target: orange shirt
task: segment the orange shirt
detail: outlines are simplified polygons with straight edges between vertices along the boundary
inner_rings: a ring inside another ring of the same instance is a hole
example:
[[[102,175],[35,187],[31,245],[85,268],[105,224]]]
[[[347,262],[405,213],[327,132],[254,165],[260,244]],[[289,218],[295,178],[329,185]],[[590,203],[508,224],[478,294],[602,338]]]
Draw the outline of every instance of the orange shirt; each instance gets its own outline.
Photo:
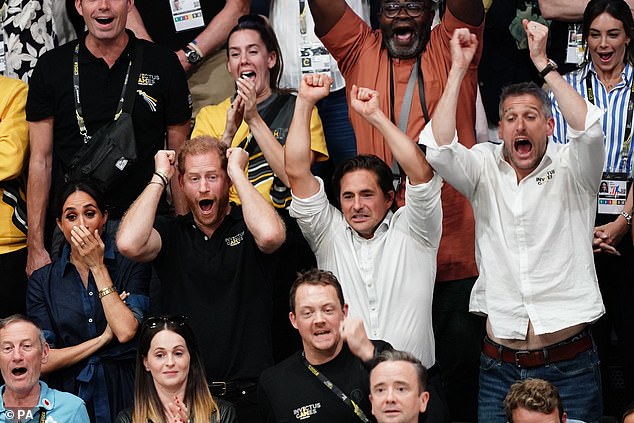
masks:
[[[346,91],[354,85],[375,89],[381,93],[380,101],[382,110],[389,116],[390,112],[390,59],[387,51],[382,45],[382,35],[380,31],[374,31],[348,7],[339,21],[321,40],[335,58],[346,80]],[[437,281],[447,281],[477,276],[475,260],[474,218],[471,206],[465,198],[446,183],[442,188],[443,232],[438,254]],[[482,41],[484,24],[474,27],[460,21],[447,9],[441,24],[432,29],[429,41],[421,57],[421,67],[424,80],[424,94],[428,111],[431,116],[443,92],[451,65],[450,38],[455,28],[466,27]],[[481,44],[461,87],[457,115],[457,131],[460,142],[468,147],[475,145],[475,103],[477,87],[477,67],[481,54]],[[375,154],[391,165],[392,154],[380,133],[359,115],[351,111],[350,118],[356,135],[358,154]],[[410,75],[416,59],[392,59],[394,75],[394,118],[397,123],[402,102]],[[413,95],[406,133],[415,141],[426,123],[423,114],[417,88]],[[399,206],[405,201],[400,192],[398,196]]]

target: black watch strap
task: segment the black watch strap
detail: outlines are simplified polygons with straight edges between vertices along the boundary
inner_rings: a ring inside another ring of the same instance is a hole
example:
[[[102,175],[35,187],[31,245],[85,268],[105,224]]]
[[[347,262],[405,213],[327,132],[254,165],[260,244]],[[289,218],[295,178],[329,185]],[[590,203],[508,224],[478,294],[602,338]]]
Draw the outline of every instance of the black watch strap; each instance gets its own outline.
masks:
[[[539,74],[541,78],[545,78],[550,72],[558,69],[557,65],[553,60],[549,59],[548,60],[546,67],[539,72]]]

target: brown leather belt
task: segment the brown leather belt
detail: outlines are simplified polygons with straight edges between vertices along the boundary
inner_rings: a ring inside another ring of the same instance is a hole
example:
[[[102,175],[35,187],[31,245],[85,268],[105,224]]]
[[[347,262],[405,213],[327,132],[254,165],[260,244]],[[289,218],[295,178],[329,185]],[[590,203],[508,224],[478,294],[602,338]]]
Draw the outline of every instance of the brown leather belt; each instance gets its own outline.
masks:
[[[517,350],[505,347],[494,342],[487,336],[483,344],[483,353],[489,357],[524,368],[539,367],[548,364],[573,359],[580,353],[593,348],[593,341],[588,331],[586,330],[577,335],[572,337],[570,341],[566,341],[537,350]]]

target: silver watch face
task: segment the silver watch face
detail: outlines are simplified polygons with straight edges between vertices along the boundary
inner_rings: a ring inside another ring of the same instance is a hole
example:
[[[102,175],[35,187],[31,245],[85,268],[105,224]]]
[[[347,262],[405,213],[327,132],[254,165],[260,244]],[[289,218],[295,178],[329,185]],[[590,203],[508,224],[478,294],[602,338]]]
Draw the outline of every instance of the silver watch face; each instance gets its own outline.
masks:
[[[199,54],[195,51],[193,50],[189,50],[186,52],[186,56],[189,63],[195,64],[199,62],[201,58]]]

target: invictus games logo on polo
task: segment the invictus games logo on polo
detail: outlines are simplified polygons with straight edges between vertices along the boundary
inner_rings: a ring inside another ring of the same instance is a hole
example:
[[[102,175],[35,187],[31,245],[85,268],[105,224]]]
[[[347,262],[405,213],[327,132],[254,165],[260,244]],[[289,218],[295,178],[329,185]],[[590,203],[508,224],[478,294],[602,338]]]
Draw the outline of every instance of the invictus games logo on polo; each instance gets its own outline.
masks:
[[[309,418],[313,415],[317,413],[318,409],[322,407],[320,403],[315,403],[300,407],[292,411],[294,412],[295,418],[299,420],[303,420]]]

